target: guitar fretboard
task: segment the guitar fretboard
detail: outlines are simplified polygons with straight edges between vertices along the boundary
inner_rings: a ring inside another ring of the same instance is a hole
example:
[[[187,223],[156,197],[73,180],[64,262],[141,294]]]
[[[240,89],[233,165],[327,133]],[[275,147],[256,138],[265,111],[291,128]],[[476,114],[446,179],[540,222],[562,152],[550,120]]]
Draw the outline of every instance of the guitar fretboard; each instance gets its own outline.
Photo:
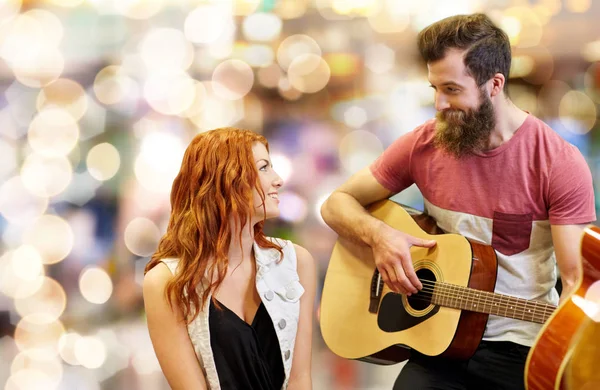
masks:
[[[556,306],[542,302],[530,300],[489,292],[477,290],[466,287],[451,284],[436,282],[431,299],[432,303],[441,306],[482,313],[490,314],[532,322],[539,323],[544,323],[556,308]]]

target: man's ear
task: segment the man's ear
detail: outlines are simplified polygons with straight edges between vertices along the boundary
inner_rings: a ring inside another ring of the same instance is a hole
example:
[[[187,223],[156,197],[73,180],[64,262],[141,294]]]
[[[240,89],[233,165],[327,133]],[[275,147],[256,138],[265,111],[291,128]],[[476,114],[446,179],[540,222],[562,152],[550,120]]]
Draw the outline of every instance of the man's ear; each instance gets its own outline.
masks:
[[[489,81],[491,84],[491,89],[490,93],[491,97],[493,97],[499,94],[503,91],[506,79],[502,73],[496,73]]]

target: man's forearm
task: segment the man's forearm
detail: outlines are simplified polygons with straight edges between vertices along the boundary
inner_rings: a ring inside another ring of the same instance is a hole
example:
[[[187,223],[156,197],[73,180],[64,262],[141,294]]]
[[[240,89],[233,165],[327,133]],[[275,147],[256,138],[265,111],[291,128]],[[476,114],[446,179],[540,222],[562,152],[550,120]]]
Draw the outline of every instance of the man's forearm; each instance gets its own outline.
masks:
[[[351,196],[343,192],[335,191],[326,201],[321,208],[321,214],[324,220],[338,235],[355,242],[372,246],[373,240],[376,232],[382,222],[370,215],[358,201]]]

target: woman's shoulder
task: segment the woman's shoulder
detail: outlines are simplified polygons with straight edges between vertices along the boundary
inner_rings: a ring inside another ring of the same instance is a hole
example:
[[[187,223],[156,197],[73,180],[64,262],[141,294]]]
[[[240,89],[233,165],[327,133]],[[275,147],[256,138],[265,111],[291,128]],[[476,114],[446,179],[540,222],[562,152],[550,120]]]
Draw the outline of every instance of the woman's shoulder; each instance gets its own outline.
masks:
[[[173,278],[177,268],[178,259],[163,259],[145,273],[143,281],[143,289],[145,292],[150,290],[155,291],[163,291],[167,283]]]

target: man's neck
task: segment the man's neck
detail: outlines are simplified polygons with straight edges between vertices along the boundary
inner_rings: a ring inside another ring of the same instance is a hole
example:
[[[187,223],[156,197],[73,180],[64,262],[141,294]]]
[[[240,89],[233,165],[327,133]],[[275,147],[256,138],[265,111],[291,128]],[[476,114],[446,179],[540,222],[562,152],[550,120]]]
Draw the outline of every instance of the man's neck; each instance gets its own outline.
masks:
[[[488,142],[485,146],[485,150],[491,150],[498,147],[512,138],[512,137],[521,126],[525,120],[528,114],[514,105],[511,100],[504,97],[499,97],[498,103],[494,105],[496,125],[489,138]]]

